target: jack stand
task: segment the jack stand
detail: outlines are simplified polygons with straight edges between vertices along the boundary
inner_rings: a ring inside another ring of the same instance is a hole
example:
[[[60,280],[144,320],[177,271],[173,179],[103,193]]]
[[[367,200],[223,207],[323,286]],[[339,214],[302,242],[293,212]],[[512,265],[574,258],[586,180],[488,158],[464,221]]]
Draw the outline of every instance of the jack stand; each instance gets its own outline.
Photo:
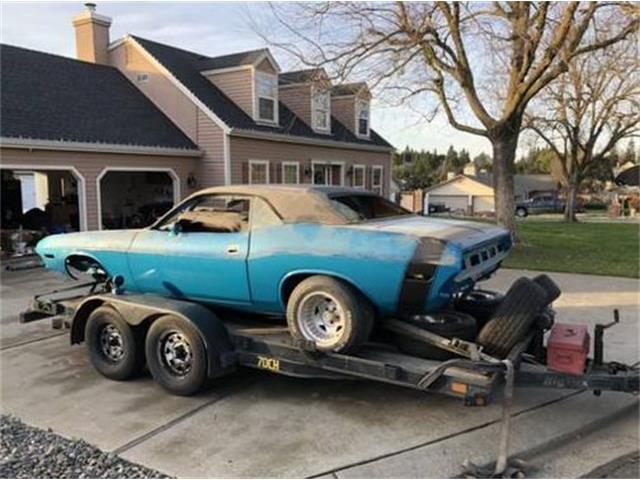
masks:
[[[502,361],[505,368],[504,372],[505,382],[499,445],[497,460],[493,469],[489,466],[478,466],[467,460],[463,463],[464,475],[465,478],[525,478],[525,471],[530,468],[523,460],[515,458],[509,459],[508,457],[510,434],[511,407],[513,402],[514,382],[514,369],[513,364],[510,360],[506,359]]]

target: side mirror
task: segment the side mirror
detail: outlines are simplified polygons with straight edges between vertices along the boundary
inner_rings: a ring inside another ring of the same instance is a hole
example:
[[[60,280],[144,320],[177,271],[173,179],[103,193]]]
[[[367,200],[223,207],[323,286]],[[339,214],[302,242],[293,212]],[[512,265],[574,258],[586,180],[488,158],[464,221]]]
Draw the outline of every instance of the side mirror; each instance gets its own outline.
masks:
[[[179,221],[175,221],[171,226],[170,231],[169,229],[170,235],[174,235],[176,236],[180,234],[183,230],[183,228]]]

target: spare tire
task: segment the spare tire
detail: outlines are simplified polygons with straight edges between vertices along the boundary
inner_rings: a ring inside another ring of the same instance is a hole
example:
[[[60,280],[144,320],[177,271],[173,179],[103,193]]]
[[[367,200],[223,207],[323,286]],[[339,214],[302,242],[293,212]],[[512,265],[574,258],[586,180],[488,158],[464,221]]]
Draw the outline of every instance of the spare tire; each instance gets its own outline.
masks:
[[[413,316],[405,319],[407,323],[447,338],[457,338],[468,341],[473,341],[477,332],[477,326],[476,321],[471,315],[461,312],[450,310],[444,310],[426,314]],[[416,339],[407,335],[394,332],[395,338],[395,343],[401,351],[418,357],[436,360],[445,360],[456,357],[456,355],[436,347],[423,341]]]
[[[543,288],[547,294],[547,299],[549,305],[558,298],[562,293],[559,287],[549,276],[545,274],[541,274],[533,278],[533,281]]]
[[[480,289],[474,289],[460,296],[455,302],[455,306],[456,310],[466,313],[474,317],[477,322],[478,328],[484,326],[488,320],[492,317],[495,311],[504,298],[504,294],[495,291]]]
[[[505,358],[514,346],[526,336],[536,319],[548,304],[548,294],[541,286],[526,277],[522,277],[515,281],[492,317],[480,331],[476,342],[483,346],[486,353],[501,358]]]

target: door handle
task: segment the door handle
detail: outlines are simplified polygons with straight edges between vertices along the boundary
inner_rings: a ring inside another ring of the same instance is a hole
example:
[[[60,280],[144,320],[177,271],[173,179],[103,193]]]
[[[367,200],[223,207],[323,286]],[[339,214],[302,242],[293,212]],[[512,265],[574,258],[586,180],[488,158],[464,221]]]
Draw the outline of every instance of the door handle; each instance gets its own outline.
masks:
[[[235,245],[229,245],[227,248],[227,254],[231,255],[239,253],[240,249],[240,247],[239,246],[234,244]]]

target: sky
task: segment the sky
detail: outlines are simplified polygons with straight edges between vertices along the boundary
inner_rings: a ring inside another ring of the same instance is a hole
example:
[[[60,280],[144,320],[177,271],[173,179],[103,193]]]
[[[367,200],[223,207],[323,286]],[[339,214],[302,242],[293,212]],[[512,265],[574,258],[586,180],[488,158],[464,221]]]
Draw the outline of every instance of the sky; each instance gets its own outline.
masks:
[[[251,18],[263,19],[269,15],[269,7],[266,3],[246,2],[111,2],[94,0],[97,5],[97,12],[113,19],[110,35],[112,41],[130,33],[153,40],[211,56],[264,47],[264,43],[254,28]],[[8,44],[71,57],[75,57],[75,41],[71,18],[83,10],[83,2],[16,2],[0,0],[0,42]],[[459,132],[453,128],[442,118],[437,118],[429,123],[419,120],[414,112],[407,108],[378,105],[374,102],[372,113],[372,127],[400,150],[407,146],[445,152],[451,144],[458,150],[465,148],[474,156],[482,152],[491,153],[490,144],[485,138]],[[284,71],[295,67],[293,60],[282,51],[271,50]]]

